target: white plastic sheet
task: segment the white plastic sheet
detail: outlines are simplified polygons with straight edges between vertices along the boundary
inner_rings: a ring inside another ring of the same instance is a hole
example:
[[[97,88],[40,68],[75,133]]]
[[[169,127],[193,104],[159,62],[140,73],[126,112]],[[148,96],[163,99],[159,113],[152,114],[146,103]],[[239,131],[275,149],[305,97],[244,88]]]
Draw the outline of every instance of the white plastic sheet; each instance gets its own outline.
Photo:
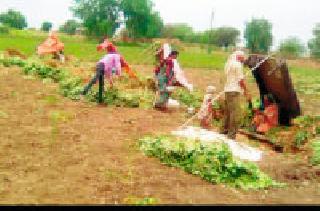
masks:
[[[190,91],[193,91],[193,85],[187,82],[189,81],[187,80],[183,71],[180,67],[180,66],[177,60],[175,59],[173,60],[174,64],[174,72],[176,80]]]
[[[259,150],[238,142],[234,140],[229,139],[225,136],[215,132],[200,128],[196,127],[191,127],[191,126],[176,131],[172,131],[173,135],[190,139],[195,139],[200,140],[203,144],[224,143],[228,145],[233,155],[234,156],[242,160],[255,161],[253,162],[261,161],[263,152]]]

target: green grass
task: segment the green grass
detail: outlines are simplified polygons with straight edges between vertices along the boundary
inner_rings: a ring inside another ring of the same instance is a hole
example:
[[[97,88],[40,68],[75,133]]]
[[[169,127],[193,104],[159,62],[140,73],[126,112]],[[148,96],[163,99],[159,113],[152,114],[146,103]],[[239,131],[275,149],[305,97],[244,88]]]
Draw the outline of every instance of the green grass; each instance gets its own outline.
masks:
[[[34,55],[36,51],[36,47],[46,39],[48,35],[47,33],[28,30],[18,31],[20,30],[11,30],[9,35],[0,34],[0,52],[8,48],[13,48],[28,56]],[[212,52],[212,54],[208,54],[205,49],[194,49],[188,48],[188,50],[181,50],[179,60],[183,68],[195,68],[218,69],[223,69],[224,64],[227,57],[227,54],[219,52]],[[93,40],[89,40],[83,37],[77,36],[70,36],[62,34],[58,36],[65,45],[65,55],[72,55],[83,61],[95,62],[101,58],[105,53],[96,51],[97,41]],[[125,45],[120,43],[118,44],[118,49],[130,64],[144,64],[153,65],[154,61],[153,52],[144,53],[144,50],[148,48],[150,44],[137,44]]]

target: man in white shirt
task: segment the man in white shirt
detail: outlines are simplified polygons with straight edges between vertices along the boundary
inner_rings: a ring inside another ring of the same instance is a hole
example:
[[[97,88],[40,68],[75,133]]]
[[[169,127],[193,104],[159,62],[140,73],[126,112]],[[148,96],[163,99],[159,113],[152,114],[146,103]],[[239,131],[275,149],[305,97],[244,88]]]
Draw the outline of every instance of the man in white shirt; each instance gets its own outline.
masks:
[[[243,51],[235,51],[229,58],[225,66],[226,82],[224,92],[225,90],[225,113],[224,126],[223,133],[227,135],[229,139],[235,139],[239,125],[240,105],[239,107],[240,99],[240,94],[243,90],[245,96],[249,97],[247,92],[247,88],[245,83],[243,71],[243,63],[245,60],[245,56]]]

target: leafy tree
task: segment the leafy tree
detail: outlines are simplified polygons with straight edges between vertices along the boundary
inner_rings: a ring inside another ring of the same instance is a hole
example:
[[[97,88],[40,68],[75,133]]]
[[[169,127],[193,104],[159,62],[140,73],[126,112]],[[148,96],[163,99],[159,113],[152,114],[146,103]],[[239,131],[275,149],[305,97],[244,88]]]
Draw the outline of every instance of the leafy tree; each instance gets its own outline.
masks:
[[[235,46],[238,38],[240,34],[240,31],[237,29],[230,27],[221,27],[216,29],[215,29],[212,34],[212,38],[213,42],[216,46],[222,47]]]
[[[298,57],[302,55],[305,51],[305,47],[303,43],[296,37],[291,37],[281,42],[279,49],[279,51],[283,56],[290,57]]]
[[[46,22],[48,21],[42,23],[41,30],[46,32],[50,31],[53,25],[51,22]]]
[[[27,27],[27,22],[25,16],[22,15],[21,12],[10,9],[7,12],[0,14],[0,21],[1,23],[10,27],[11,27],[19,29],[23,29],[23,28]]]
[[[308,46],[310,50],[311,55],[316,58],[320,58],[320,23],[318,23],[313,30],[313,32],[314,38],[309,41]]]
[[[60,25],[59,31],[66,33],[70,35],[74,35],[76,33],[76,29],[82,25],[75,20],[67,20],[61,27]]]
[[[149,18],[149,26],[146,35],[147,38],[151,38],[160,37],[162,32],[163,24],[162,18],[161,18],[159,13],[157,12],[155,12],[151,14]]]
[[[82,20],[83,24],[86,28],[89,35],[102,36],[106,35],[108,36],[112,36],[117,28],[119,27],[119,23],[116,21],[119,16],[119,0],[74,0],[74,4],[71,9],[76,17],[78,17]]]
[[[183,41],[189,41],[187,40],[191,38],[190,37],[194,36],[194,32],[192,27],[186,24],[182,23],[177,23],[179,24],[171,24],[165,25],[162,31],[162,36],[166,38],[175,38],[179,39]]]
[[[244,37],[246,40],[246,45],[249,50],[253,53],[267,53],[269,50],[272,44],[273,39],[272,34],[272,25],[268,20],[264,19],[257,19],[253,18],[250,22],[246,23],[246,29],[245,27]]]
[[[159,13],[153,12],[152,7],[153,9],[153,4],[151,0],[121,0],[120,7],[124,14],[127,29],[130,37],[134,38],[149,37],[156,37],[160,35],[163,25],[162,20]]]

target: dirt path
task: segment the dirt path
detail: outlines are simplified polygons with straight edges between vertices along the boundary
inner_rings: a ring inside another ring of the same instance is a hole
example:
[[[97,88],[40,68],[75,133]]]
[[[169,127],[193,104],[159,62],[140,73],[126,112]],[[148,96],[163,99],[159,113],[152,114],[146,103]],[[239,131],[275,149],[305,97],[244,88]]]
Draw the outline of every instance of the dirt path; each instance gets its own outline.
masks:
[[[161,203],[245,204],[250,203],[320,203],[320,191],[319,182],[315,181],[313,176],[306,182],[302,183],[302,176],[295,180],[282,175],[297,167],[297,162],[270,151],[265,152],[267,159],[260,164],[263,170],[281,181],[289,182],[289,187],[281,189],[253,192],[245,192],[226,187],[222,185],[213,185],[195,176],[187,174],[181,170],[162,165],[157,159],[145,157],[137,148],[137,139],[148,134],[168,132],[180,125],[185,119],[184,115],[177,112],[170,113],[133,109],[100,107],[93,104],[78,102],[73,102],[58,95],[56,84],[44,84],[39,80],[24,79],[18,69],[0,68],[0,203],[33,203],[68,204],[125,203],[129,197],[143,198],[148,197],[156,198]],[[294,164],[288,165],[288,160]]]

